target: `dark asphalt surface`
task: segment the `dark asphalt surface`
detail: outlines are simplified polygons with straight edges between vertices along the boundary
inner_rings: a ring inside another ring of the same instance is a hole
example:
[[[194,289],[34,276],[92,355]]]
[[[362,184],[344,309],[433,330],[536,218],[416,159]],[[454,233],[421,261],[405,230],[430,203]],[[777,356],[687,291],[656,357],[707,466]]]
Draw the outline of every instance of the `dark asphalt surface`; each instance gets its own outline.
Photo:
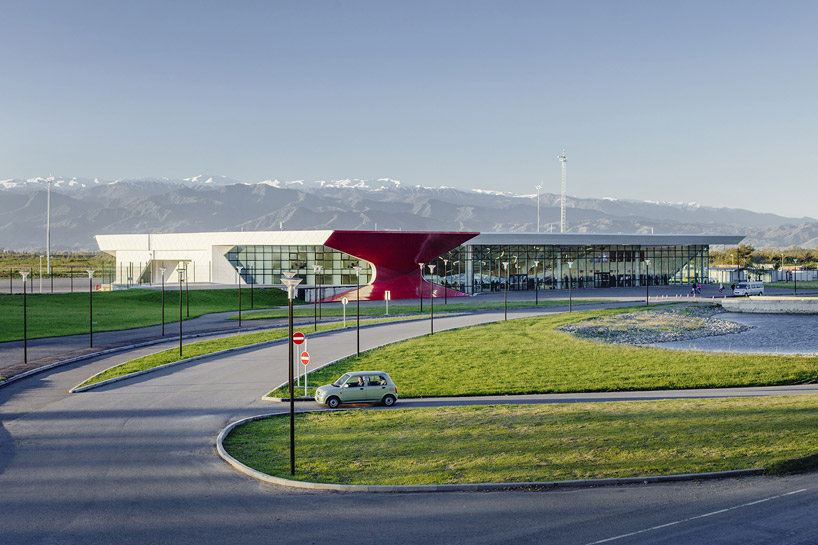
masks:
[[[228,423],[247,416],[288,410],[286,405],[259,401],[260,396],[287,377],[285,344],[211,358],[131,379],[83,394],[67,394],[68,389],[94,373],[132,355],[114,354],[40,373],[0,388],[0,544],[159,543],[321,543],[354,541],[360,543],[550,543],[797,544],[817,544],[818,474],[782,478],[760,477],[654,485],[516,492],[371,495],[305,492],[261,484],[234,471],[215,455],[215,437]],[[316,366],[354,351],[354,329],[309,338],[309,349]],[[428,322],[393,323],[361,331],[362,348],[428,332]],[[502,311],[436,319],[436,330],[501,319]],[[530,315],[529,311],[510,311],[510,317]]]

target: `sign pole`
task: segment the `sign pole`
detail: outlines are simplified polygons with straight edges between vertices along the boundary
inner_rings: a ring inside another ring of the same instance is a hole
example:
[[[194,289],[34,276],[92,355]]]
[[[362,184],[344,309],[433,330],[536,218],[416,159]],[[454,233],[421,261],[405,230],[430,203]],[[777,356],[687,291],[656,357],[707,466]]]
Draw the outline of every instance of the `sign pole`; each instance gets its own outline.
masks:
[[[310,359],[309,352],[305,349],[300,356],[300,360],[304,367],[304,376],[305,380],[304,389],[304,397],[306,398],[308,394],[307,375],[308,375],[307,371],[307,367],[309,363]]]

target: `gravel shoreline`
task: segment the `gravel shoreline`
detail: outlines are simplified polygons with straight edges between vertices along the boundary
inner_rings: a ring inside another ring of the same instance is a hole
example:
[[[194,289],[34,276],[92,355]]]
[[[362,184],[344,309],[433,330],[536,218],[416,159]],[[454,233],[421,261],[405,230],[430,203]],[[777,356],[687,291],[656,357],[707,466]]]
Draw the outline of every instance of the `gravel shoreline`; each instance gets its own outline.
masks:
[[[601,317],[559,327],[559,331],[568,332],[582,339],[609,344],[650,345],[657,343],[692,340],[707,337],[739,333],[752,329],[754,327],[720,319],[716,315],[726,312],[719,306],[708,306],[690,305],[685,307],[660,308]]]

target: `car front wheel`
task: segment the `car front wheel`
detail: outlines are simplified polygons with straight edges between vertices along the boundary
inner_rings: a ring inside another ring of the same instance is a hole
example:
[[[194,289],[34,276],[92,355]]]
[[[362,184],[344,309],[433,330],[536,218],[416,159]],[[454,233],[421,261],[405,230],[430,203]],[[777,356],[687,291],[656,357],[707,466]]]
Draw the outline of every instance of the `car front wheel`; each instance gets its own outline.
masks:
[[[326,403],[329,408],[333,409],[337,408],[340,404],[340,402],[339,398],[333,396],[327,399]]]
[[[382,404],[388,407],[394,405],[395,401],[396,403],[396,399],[394,396],[390,395],[385,395],[382,400]]]

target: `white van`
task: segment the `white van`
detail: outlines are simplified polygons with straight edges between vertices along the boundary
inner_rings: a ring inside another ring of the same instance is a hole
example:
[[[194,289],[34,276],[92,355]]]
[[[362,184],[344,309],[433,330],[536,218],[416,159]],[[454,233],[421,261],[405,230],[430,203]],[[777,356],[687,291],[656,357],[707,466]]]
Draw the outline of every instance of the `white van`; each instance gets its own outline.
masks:
[[[763,282],[739,282],[733,291],[733,295],[736,296],[764,295],[764,287]]]

